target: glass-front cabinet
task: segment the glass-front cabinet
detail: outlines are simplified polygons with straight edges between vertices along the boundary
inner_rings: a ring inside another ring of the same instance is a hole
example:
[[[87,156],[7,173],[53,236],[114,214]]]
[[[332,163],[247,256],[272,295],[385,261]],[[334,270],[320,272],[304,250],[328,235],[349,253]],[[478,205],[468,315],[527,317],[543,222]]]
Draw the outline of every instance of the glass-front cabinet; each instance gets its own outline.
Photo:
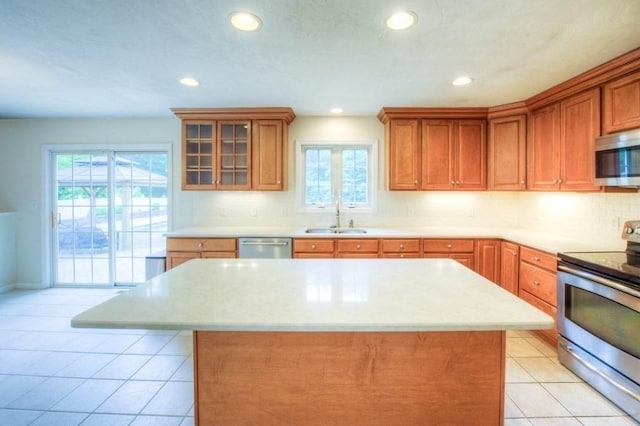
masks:
[[[218,171],[218,189],[250,189],[251,183],[251,170],[250,172],[251,160],[250,156],[251,148],[251,121],[243,121],[241,122],[218,122],[218,133],[220,136],[219,151],[220,167]]]
[[[182,122],[182,190],[286,190],[286,163],[288,139],[288,126],[295,117],[292,108],[272,108],[193,109],[171,109]]]
[[[215,149],[215,139],[214,134],[215,126],[215,122],[199,121],[185,121],[183,124],[184,144],[183,185],[185,189],[191,187],[204,187],[208,186],[213,187],[215,184],[214,161]]]

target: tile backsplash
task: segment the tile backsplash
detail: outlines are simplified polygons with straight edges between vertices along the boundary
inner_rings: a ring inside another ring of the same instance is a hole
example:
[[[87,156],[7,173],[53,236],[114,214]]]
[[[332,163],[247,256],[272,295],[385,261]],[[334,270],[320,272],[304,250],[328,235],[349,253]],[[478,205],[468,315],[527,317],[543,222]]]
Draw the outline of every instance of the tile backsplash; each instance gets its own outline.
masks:
[[[617,194],[510,192],[399,192],[379,191],[378,196],[378,207],[375,213],[352,213],[346,208],[341,209],[343,224],[353,219],[356,226],[387,227],[419,227],[423,226],[462,227],[520,228],[548,233],[563,237],[583,239],[587,243],[608,249],[621,249],[624,245],[620,239],[621,227],[625,220],[640,219],[640,195],[636,193]],[[195,194],[192,203],[193,211],[190,226],[331,226],[334,222],[334,211],[331,206],[316,213],[297,212],[294,191],[284,192],[204,192]]]

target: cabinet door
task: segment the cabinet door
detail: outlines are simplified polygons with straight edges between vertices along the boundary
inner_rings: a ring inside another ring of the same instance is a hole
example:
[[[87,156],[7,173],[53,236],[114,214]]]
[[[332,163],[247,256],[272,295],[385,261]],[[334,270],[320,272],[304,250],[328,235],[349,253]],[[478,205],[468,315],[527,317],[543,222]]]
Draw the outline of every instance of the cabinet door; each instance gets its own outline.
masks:
[[[640,127],[640,72],[635,73],[606,84],[603,89],[603,128],[605,134],[607,134]]]
[[[420,131],[418,119],[391,119],[388,125],[386,139],[388,143],[387,147],[389,182],[389,190],[416,190],[420,188]]]
[[[490,120],[489,125],[488,160],[488,190],[525,190],[526,162],[526,115],[517,115],[512,117],[505,117]]]
[[[500,240],[494,239],[480,239],[476,241],[475,257],[476,255],[474,270],[479,274],[495,283],[499,283],[500,271]]]
[[[466,253],[451,253],[448,257],[454,260],[455,260],[470,269],[474,270],[475,267],[474,262],[474,254],[472,253],[464,254]]]
[[[215,170],[216,140],[215,134],[216,130],[216,125],[214,121],[210,121],[182,120],[182,190],[207,190],[214,189],[216,176]]]
[[[171,269],[180,265],[192,259],[197,259],[201,258],[200,252],[173,252],[167,251],[167,260],[166,264],[167,270]]]
[[[595,191],[600,188],[595,183],[595,161],[594,157],[595,147],[595,139],[600,133],[600,100],[599,89],[597,88],[561,101],[561,146],[560,154],[561,190],[575,191],[580,190]]]
[[[283,160],[285,156],[283,131],[284,127],[282,120],[253,120],[252,157],[252,171],[253,189],[258,190],[283,190],[285,185]]]
[[[220,121],[217,127],[218,142],[217,151],[218,160],[217,181],[217,188],[224,190],[239,190],[251,188],[251,121]]]
[[[557,103],[549,106],[532,112],[530,116],[531,123],[530,130],[530,137],[528,141],[528,172],[527,187],[531,190],[555,190],[559,188],[560,169],[559,158],[560,132],[560,107]]]
[[[455,188],[455,180],[453,174],[454,168],[452,163],[454,152],[454,126],[452,120],[430,120],[424,119],[422,123],[422,189],[443,190],[451,190]]]
[[[455,188],[461,190],[482,190],[486,189],[486,124],[484,120],[460,120],[456,122],[454,160],[454,174],[456,183]]]
[[[516,295],[518,294],[519,264],[519,245],[510,242],[502,241],[501,246],[500,277],[499,282],[500,286],[512,293]]]

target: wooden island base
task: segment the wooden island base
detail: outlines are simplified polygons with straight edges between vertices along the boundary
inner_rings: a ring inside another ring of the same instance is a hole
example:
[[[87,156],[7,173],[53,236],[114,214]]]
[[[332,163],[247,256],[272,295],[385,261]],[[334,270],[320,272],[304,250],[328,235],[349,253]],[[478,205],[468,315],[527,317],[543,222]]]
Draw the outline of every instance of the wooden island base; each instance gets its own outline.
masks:
[[[392,425],[503,425],[505,368],[505,331],[449,332],[232,332],[194,331],[194,349],[195,415],[196,425]]]

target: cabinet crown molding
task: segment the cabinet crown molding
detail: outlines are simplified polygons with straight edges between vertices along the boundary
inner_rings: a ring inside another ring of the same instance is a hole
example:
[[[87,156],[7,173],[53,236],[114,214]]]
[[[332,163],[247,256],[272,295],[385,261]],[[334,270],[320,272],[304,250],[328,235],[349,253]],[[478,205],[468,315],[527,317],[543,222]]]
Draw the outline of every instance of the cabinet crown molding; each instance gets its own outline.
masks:
[[[295,118],[295,114],[291,107],[270,107],[254,108],[171,108],[171,110],[178,118],[183,119],[208,120],[245,120],[249,119],[264,120],[283,120],[286,124],[290,124]]]
[[[433,119],[487,119],[488,108],[484,107],[456,108],[442,108],[390,107],[383,107],[380,111],[377,116],[380,121],[385,123],[392,119],[414,119],[418,118]]]

